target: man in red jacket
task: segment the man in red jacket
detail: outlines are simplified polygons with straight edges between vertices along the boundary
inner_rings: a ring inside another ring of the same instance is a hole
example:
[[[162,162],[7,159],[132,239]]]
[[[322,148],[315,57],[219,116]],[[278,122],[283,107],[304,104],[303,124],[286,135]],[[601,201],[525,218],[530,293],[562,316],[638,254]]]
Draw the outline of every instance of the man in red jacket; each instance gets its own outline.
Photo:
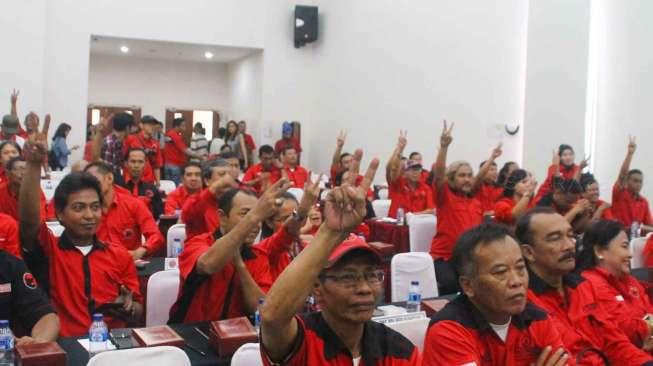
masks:
[[[638,223],[644,226],[644,230],[653,231],[653,222],[648,201],[645,197],[641,195],[641,191],[643,184],[643,174],[641,170],[635,169],[630,169],[631,161],[637,147],[635,138],[631,137],[629,142],[627,154],[623,162],[619,173],[619,177],[613,187],[612,196],[612,211],[617,220],[621,222],[628,231],[633,223]]]
[[[191,196],[199,192],[202,188],[202,173],[200,164],[191,162],[184,166],[182,172],[182,184],[176,189],[167,195],[164,208],[164,215],[172,215],[178,213],[183,207],[187,199]]]
[[[529,265],[529,284],[528,299],[547,312],[552,319],[566,347],[578,364],[587,365],[653,365],[653,356],[632,344],[624,333],[615,326],[611,317],[597,302],[595,291],[590,282],[573,272],[575,265],[575,242],[573,229],[565,218],[550,208],[536,208],[518,220],[515,233],[522,246],[522,252]]]

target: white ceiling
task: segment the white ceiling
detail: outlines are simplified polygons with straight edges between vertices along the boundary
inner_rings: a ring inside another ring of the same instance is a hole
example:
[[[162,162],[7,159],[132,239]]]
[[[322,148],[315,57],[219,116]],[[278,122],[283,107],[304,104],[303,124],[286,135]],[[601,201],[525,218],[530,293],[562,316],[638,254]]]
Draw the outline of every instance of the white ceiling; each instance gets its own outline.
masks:
[[[131,39],[100,36],[93,35],[91,38],[91,54],[110,55],[118,55],[126,57],[133,57],[188,61],[203,62],[228,63],[260,51],[259,49],[212,45],[206,45],[171,42]],[[206,51],[212,52],[214,56],[210,60],[204,57]],[[130,49],[128,53],[122,53],[120,50],[121,46],[126,46]]]

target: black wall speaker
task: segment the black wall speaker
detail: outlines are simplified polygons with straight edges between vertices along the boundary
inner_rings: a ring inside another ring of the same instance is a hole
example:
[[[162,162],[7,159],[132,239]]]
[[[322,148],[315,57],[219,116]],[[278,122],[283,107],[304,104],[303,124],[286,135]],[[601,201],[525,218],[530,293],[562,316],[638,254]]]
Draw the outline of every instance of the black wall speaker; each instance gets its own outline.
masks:
[[[295,8],[295,17],[294,40],[295,49],[301,47],[308,43],[315,42],[318,38],[318,6],[309,6],[297,5]]]

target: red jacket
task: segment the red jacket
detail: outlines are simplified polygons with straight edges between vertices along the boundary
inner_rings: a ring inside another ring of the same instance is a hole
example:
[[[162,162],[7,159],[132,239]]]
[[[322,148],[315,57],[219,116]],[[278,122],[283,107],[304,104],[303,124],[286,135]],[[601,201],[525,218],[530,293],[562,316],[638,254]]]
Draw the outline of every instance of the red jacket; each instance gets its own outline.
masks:
[[[528,300],[546,311],[554,323],[566,347],[579,365],[604,365],[603,356],[613,365],[653,365],[653,357],[630,342],[628,338],[613,322],[610,316],[601,304],[592,284],[584,278],[574,273],[564,276],[563,280],[566,297],[561,296],[557,290],[546,283],[533,272],[529,272],[529,281]]]
[[[187,240],[193,237],[201,234],[215,231],[219,226],[219,220],[217,199],[209,189],[203,189],[200,193],[190,196],[186,201],[182,209],[181,219],[186,225],[186,234]]]
[[[164,209],[164,215],[170,215],[175,214],[176,211],[182,209],[187,199],[197,193],[190,194],[182,184],[178,188],[168,194],[166,198]]]
[[[652,225],[653,221],[650,210],[648,200],[640,194],[636,196],[626,188],[621,186],[617,183],[614,184],[612,194],[612,212],[615,217],[625,228],[628,231],[633,222],[637,221],[641,224]]]

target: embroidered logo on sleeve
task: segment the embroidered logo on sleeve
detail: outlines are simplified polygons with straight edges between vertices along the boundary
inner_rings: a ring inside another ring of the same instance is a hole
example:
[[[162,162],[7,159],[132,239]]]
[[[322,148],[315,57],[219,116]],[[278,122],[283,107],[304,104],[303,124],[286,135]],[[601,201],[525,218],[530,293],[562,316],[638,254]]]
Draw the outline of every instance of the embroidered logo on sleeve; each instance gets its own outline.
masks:
[[[37,285],[36,279],[34,277],[31,273],[27,272],[23,274],[23,281],[25,286],[30,289],[36,289]]]

